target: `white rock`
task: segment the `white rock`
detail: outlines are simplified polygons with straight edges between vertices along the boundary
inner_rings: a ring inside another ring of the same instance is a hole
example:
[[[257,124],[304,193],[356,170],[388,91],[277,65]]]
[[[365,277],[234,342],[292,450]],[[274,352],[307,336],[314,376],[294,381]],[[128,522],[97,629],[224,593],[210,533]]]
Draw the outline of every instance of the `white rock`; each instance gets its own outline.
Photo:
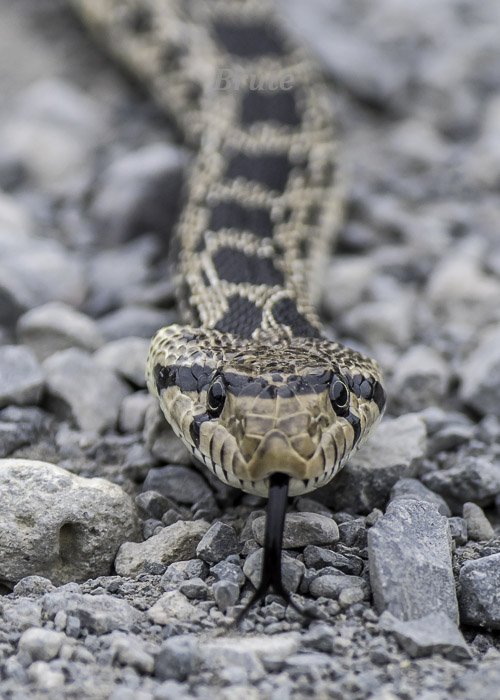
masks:
[[[24,459],[1,459],[0,464],[0,492],[2,496],[2,506],[0,510],[0,570],[5,581],[15,583],[26,576],[35,575],[44,576],[57,584],[64,582],[109,574],[118,548],[124,540],[137,538],[139,533],[138,519],[133,501],[120,487],[102,479],[84,479],[52,464]]]
[[[67,637],[62,633],[47,629],[34,627],[24,631],[19,641],[18,649],[29,654],[32,660],[49,661],[57,656],[62,645]]]
[[[204,617],[205,613],[190,603],[184,595],[178,591],[169,591],[161,596],[155,604],[148,610],[147,615],[150,620],[155,624],[164,625],[177,621],[196,622]]]

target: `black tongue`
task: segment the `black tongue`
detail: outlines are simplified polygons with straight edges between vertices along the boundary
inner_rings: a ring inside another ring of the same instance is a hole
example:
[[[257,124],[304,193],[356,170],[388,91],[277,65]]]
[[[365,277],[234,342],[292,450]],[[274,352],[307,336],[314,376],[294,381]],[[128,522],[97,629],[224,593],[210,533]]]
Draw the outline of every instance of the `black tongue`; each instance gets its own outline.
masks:
[[[270,588],[290,605],[300,613],[304,612],[291,600],[290,595],[284,588],[282,580],[282,546],[288,494],[289,476],[278,472],[270,476],[269,493],[266,514],[266,525],[261,576],[260,584],[249,602],[238,616],[235,624],[239,624],[253,606],[266,595]]]

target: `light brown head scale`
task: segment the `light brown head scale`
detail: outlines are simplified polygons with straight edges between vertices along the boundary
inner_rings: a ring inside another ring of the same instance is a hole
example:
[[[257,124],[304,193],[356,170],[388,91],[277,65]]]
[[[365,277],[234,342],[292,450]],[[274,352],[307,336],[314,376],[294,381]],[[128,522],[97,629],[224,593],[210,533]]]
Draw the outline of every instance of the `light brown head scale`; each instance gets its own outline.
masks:
[[[163,412],[176,433],[199,459],[223,481],[251,493],[267,496],[270,474],[278,472],[290,475],[289,493],[296,496],[328,483],[381,418],[386,398],[377,366],[370,360],[334,342],[315,338],[289,342],[278,348],[252,341],[244,343],[228,334],[176,326],[161,329],[155,337],[150,351],[148,384],[152,392],[158,396]],[[281,357],[278,366],[275,357]]]

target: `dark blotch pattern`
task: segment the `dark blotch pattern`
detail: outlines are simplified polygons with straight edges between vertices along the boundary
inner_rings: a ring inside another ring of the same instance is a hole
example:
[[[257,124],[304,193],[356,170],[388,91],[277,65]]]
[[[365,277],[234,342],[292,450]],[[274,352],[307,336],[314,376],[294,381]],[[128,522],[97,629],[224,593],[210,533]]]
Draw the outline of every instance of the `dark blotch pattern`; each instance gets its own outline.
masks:
[[[219,43],[229,54],[243,58],[257,58],[261,56],[279,56],[285,53],[286,49],[281,38],[277,33],[276,29],[270,25],[256,22],[240,25],[221,20],[214,21],[213,29]]]
[[[225,314],[219,321],[215,327],[216,330],[232,333],[243,338],[250,338],[253,332],[260,326],[262,319],[262,311],[254,303],[243,297],[237,294],[229,297],[228,302],[229,307]]]
[[[273,224],[268,210],[263,208],[246,207],[234,201],[221,201],[212,207],[208,227],[211,230],[215,231],[225,228],[234,228],[240,231],[248,231],[261,238],[271,237],[273,233]]]
[[[377,381],[375,381],[373,389],[373,399],[378,406],[380,413],[384,409],[386,401],[386,393],[383,388],[381,384]]]
[[[252,255],[243,252],[229,247],[222,247],[214,254],[212,259],[219,278],[228,282],[235,283],[248,283],[257,285],[262,284],[271,286],[276,285],[283,285],[284,279],[282,272],[276,269],[272,260],[269,258]]]
[[[367,378],[360,374],[357,374],[351,377],[348,377],[348,382],[351,389],[358,398],[362,398],[366,400],[373,400],[376,404],[380,412],[382,412],[385,406],[386,400],[386,393],[379,381],[369,377]]]
[[[232,180],[239,177],[256,182],[267,188],[281,192],[285,189],[291,169],[291,165],[287,156],[280,154],[269,154],[251,155],[240,152],[235,152],[229,156],[227,168],[224,176],[228,179]]]
[[[285,383],[281,384],[274,384],[263,377],[255,378],[255,377],[233,372],[225,372],[224,377],[228,391],[236,396],[258,396],[262,398],[274,398],[278,396],[282,398],[289,398],[295,395],[318,394],[325,391],[331,380],[332,374],[331,370],[325,370],[325,372],[318,374],[301,376],[297,375],[293,375],[282,378]]]
[[[207,387],[214,371],[201,365],[195,364],[191,366],[177,365],[173,365],[169,367],[164,367],[160,365],[156,365],[154,372],[155,380],[158,391],[165,389],[172,386],[178,386],[183,392],[196,391],[200,392]]]
[[[193,442],[196,447],[199,447],[200,439],[200,429],[202,424],[211,419],[207,412],[202,414],[199,414],[193,417],[193,420],[190,426],[190,435]]]
[[[353,446],[358,442],[361,435],[361,425],[359,417],[353,414],[354,413],[349,413],[347,417],[346,416],[347,420],[352,427],[354,431],[354,437]]]
[[[244,126],[248,126],[256,122],[271,121],[284,125],[291,126],[296,126],[300,125],[301,121],[296,104],[296,96],[293,90],[280,90],[272,92],[268,92],[261,90],[249,90],[242,99],[241,110],[241,120]]]
[[[284,298],[275,303],[273,310],[273,316],[277,322],[290,327],[294,336],[299,337],[320,337],[320,333],[318,329],[313,326],[298,310],[294,301],[289,298]]]

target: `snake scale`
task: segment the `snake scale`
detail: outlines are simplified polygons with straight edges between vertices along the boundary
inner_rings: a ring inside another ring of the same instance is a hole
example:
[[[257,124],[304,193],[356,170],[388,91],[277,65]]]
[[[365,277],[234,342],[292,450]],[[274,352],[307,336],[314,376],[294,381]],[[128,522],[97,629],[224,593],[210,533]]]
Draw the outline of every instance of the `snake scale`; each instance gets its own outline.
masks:
[[[269,0],[70,0],[82,18],[122,63],[145,85],[197,151],[186,190],[185,203],[178,227],[178,290],[186,325],[173,325],[160,329],[152,339],[147,366],[147,381],[170,425],[194,456],[224,482],[246,492],[269,497],[261,583],[249,604],[261,598],[270,587],[291,602],[281,580],[281,552],[287,497],[307,493],[329,482],[379,421],[386,403],[381,374],[377,362],[325,337],[314,309],[320,287],[323,265],[341,216],[341,189],[334,130],[328,95],[317,67],[286,32]]]

